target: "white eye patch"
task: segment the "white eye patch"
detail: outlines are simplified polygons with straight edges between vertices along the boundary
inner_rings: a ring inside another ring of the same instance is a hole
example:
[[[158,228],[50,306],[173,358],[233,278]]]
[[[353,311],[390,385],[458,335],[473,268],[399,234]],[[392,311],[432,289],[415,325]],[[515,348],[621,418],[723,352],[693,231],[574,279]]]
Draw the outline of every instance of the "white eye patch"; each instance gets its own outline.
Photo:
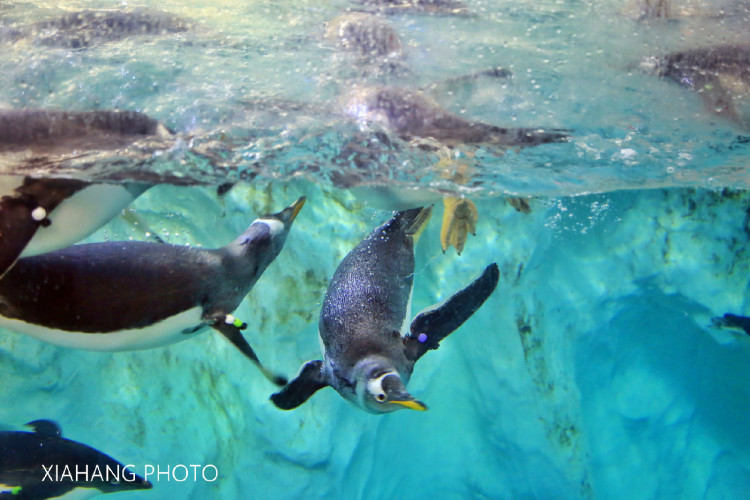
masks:
[[[394,371],[389,371],[384,373],[378,377],[367,381],[367,391],[376,398],[375,399],[381,402],[385,400],[386,396],[385,391],[382,386],[383,379],[387,376],[392,375],[399,375]]]
[[[274,237],[278,234],[284,231],[284,225],[281,221],[274,219],[267,219],[259,218],[261,219],[256,219],[253,223],[257,222],[261,222],[265,224],[269,227],[270,231],[272,237]]]

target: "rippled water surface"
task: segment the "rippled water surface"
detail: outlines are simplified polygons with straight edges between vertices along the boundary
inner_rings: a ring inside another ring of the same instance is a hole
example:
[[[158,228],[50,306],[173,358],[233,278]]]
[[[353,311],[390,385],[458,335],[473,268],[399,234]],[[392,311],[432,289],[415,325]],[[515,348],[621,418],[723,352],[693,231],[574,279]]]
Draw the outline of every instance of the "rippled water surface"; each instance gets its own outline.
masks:
[[[381,15],[395,30],[404,46],[399,72],[362,70],[353,57],[325,38],[326,23],[345,12],[363,6],[348,2],[161,2],[158,8],[185,21],[188,31],[157,36],[132,37],[79,50],[42,45],[31,36],[5,45],[0,67],[0,104],[9,107],[43,107],[84,110],[113,108],[144,111],[176,131],[180,139],[166,154],[148,162],[148,169],[203,183],[220,183],[225,179],[305,177],[328,184],[346,187],[377,184],[434,190],[465,191],[482,197],[500,193],[541,194],[572,194],[658,186],[747,187],[747,132],[707,111],[698,95],[674,83],[643,72],[638,65],[644,58],[679,49],[728,42],[747,42],[744,15],[723,16],[702,12],[681,19],[636,21],[638,3],[562,1],[514,2],[477,0],[467,3],[468,15],[431,15],[407,10]],[[339,98],[354,86],[384,84],[423,89],[442,106],[462,116],[506,127],[543,127],[569,130],[570,141],[519,150],[480,145],[421,148],[392,134],[378,136],[378,126],[342,116]],[[135,8],[139,5],[102,2],[10,3],[1,6],[5,31],[82,8]],[[458,83],[449,79],[495,67],[509,69],[511,77],[482,77]],[[456,169],[471,172],[469,181],[454,182]],[[86,177],[72,166],[65,174]]]

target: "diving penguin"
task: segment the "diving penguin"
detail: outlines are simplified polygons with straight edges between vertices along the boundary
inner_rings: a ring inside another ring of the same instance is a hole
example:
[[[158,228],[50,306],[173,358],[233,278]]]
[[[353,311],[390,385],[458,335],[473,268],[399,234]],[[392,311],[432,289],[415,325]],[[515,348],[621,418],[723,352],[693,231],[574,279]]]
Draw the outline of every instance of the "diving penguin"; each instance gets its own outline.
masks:
[[[0,175],[0,278],[19,257],[39,254],[68,246],[84,238],[120,213],[126,206],[151,186],[150,182],[135,179],[120,183],[91,182],[81,179],[32,176],[40,166],[61,165],[72,159],[90,157],[92,162],[100,162],[103,155],[116,156],[122,163],[123,151],[130,146],[147,147],[140,141],[148,141],[149,148],[164,149],[171,147],[174,135],[166,127],[147,115],[136,112],[107,110],[87,111],[65,111],[38,109],[0,110],[0,172],[7,175]]]
[[[33,428],[34,432],[0,431],[0,500],[82,499],[101,494],[135,490],[152,489],[151,483],[133,472],[126,466],[107,455],[89,446],[62,437],[60,427],[50,420],[36,420],[25,425]]]
[[[260,217],[229,245],[218,249],[203,249],[147,242],[109,242],[78,245],[53,252],[20,259],[0,281],[0,326],[61,346],[98,351],[138,350],[166,345],[186,339],[210,326],[219,331],[260,368],[267,378],[280,386],[287,381],[263,367],[240,331],[248,326],[231,315],[268,266],[280,252],[294,220],[304,203],[304,196],[279,213]]]
[[[405,332],[410,311],[415,265],[414,248],[420,233],[431,214],[431,207],[400,211],[384,224],[375,230],[346,256],[337,269],[327,290],[319,321],[319,332],[324,359],[305,362],[296,378],[279,392],[271,396],[273,403],[281,409],[291,409],[300,405],[321,388],[331,386],[347,400],[366,411],[378,414],[406,408],[424,411],[427,407],[407,392],[406,387],[417,360],[430,349],[438,349],[440,341],[459,327],[479,308],[495,289],[499,279],[499,271],[496,264],[489,265],[478,279],[442,303],[418,314],[411,323],[409,333]]]

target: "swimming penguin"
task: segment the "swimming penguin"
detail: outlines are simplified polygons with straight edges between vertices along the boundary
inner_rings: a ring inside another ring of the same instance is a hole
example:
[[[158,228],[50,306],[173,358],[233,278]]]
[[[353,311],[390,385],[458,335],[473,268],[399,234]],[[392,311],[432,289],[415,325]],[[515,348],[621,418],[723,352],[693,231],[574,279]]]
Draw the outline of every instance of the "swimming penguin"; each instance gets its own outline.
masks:
[[[137,490],[152,489],[152,484],[115,459],[89,446],[62,437],[61,429],[56,423],[48,420],[38,420],[25,424],[35,432],[11,431],[0,431],[0,500],[84,499],[100,494]]]
[[[237,238],[227,246],[217,249],[203,249],[147,242],[109,242],[78,245],[53,252],[20,259],[0,281],[0,326],[61,346],[98,351],[118,351],[143,349],[161,346],[187,339],[209,326],[219,331],[260,368],[264,375],[279,386],[286,380],[264,368],[240,331],[248,326],[231,315],[268,266],[280,252],[294,220],[304,203],[304,196],[279,213],[259,217]]]
[[[400,39],[394,29],[387,23],[374,15],[361,12],[353,12],[336,17],[327,24],[326,38],[345,50],[357,53],[363,57],[382,57],[401,53],[402,46]]]
[[[82,49],[109,42],[122,40],[130,37],[149,35],[154,36],[188,32],[192,27],[192,23],[171,14],[151,9],[137,9],[133,10],[86,10],[67,13],[60,17],[35,23],[30,26],[13,26],[6,33],[6,40],[15,41],[27,38],[40,45],[73,49]]]
[[[385,14],[398,14],[408,12],[432,14],[445,15],[468,15],[469,11],[465,4],[457,0],[356,0],[356,2],[366,7],[374,9]]]
[[[744,129],[750,128],[750,45],[721,45],[673,52],[663,56],[645,58],[640,67],[648,72],[670,80],[698,93],[702,98],[707,109],[717,115],[729,120]]]
[[[507,128],[465,119],[442,108],[435,102],[420,91],[396,87],[370,86],[361,86],[354,88],[341,98],[340,104],[344,113],[357,121],[377,123],[406,140],[417,138],[432,138],[447,146],[456,146],[462,144],[491,144],[506,147],[528,147],[542,144],[567,141],[569,137],[565,130],[553,129],[548,131],[540,128]]]
[[[463,145],[494,145],[503,148],[514,147],[518,148],[536,146],[547,143],[565,142],[569,137],[566,130],[556,129],[546,130],[538,128],[507,128],[465,119],[442,108],[420,91],[394,87],[371,86],[367,87],[357,87],[343,97],[341,104],[344,112],[352,118],[365,123],[377,123],[405,140],[420,139],[435,139],[439,144],[450,148]],[[444,249],[454,245],[460,255],[469,232],[473,233],[473,226],[478,215],[474,203],[463,198],[449,198],[445,200],[446,212],[441,239]],[[464,221],[455,225],[455,221]]]
[[[681,20],[709,19],[713,20],[734,19],[742,19],[747,16],[748,12],[747,0],[627,0],[622,2],[621,11],[626,16],[641,21],[649,21],[657,19],[674,21]],[[706,30],[706,25],[701,27]]]
[[[495,289],[499,279],[499,271],[496,264],[489,265],[479,278],[441,304],[427,309],[416,316],[411,323],[410,330],[406,332],[410,311],[414,274],[414,248],[420,233],[432,213],[429,207],[397,212],[391,219],[375,230],[349,253],[337,268],[326,293],[319,321],[319,332],[324,359],[305,363],[297,376],[281,391],[271,396],[273,403],[281,409],[291,409],[303,404],[315,391],[330,385],[347,400],[366,411],[378,414],[405,408],[425,410],[426,406],[407,392],[406,387],[417,360],[430,349],[438,349],[439,342],[463,324],[484,302]]]
[[[750,335],[750,317],[737,315],[729,313],[725,313],[722,317],[717,317],[713,318],[713,325],[720,327],[737,328],[743,330],[746,334]]]
[[[29,256],[62,248],[83,239],[111,219],[153,184],[147,182],[133,181],[118,183],[91,182],[77,179],[44,177],[39,178],[16,174],[15,172],[32,172],[38,165],[61,164],[72,158],[91,156],[94,162],[102,152],[116,152],[143,140],[152,140],[165,149],[171,146],[173,134],[159,122],[142,113],[126,111],[61,111],[37,109],[0,110],[0,171],[10,175],[0,175],[0,277],[4,274],[20,256]]]

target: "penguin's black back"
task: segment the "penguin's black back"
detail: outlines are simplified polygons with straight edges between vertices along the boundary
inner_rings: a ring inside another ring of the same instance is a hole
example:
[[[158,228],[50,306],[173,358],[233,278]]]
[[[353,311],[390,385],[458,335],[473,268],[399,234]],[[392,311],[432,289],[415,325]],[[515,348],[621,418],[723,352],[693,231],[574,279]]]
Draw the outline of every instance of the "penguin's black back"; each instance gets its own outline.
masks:
[[[75,470],[82,471],[88,469],[88,473],[93,475],[95,466],[104,474],[109,466],[113,474],[121,473],[124,466],[111,457],[85,444],[56,436],[43,435],[35,432],[11,432],[0,432],[0,484],[22,487],[19,495],[11,494],[8,498],[37,498],[42,499],[59,497],[79,486],[94,488],[99,487],[93,478],[91,482],[80,484],[75,478]],[[67,466],[72,473],[74,478],[62,478],[58,475]],[[57,480],[50,480],[45,471],[45,467],[51,477]],[[116,491],[117,487],[112,486],[112,490]],[[6,494],[0,494],[4,499]]]
[[[12,431],[0,432],[0,449],[3,457],[0,463],[0,484],[4,478],[8,480],[13,471],[34,472],[40,473],[39,480],[42,480],[40,464],[51,465],[67,465],[72,468],[75,464],[97,464],[106,465],[106,459],[114,460],[95,449],[83,444],[60,437],[44,436],[32,432]]]
[[[696,75],[702,73],[721,72],[725,71],[734,74],[745,82],[750,81],[750,45],[721,45],[711,47],[675,52],[668,55],[664,58],[662,72],[667,76],[679,82],[687,75]]]
[[[413,283],[414,263],[414,240],[412,231],[427,209],[420,208],[400,212],[374,231],[345,257],[337,269],[329,285],[320,316],[319,329],[328,357],[340,359],[344,357],[353,363],[363,355],[372,354],[388,355],[401,351],[401,328],[406,317]]]
[[[3,316],[60,330],[94,333],[144,327],[199,305],[204,306],[222,281],[222,259],[218,251],[193,249],[187,247],[141,242],[109,242],[74,246],[63,250],[21,259],[0,281],[0,312]]]

